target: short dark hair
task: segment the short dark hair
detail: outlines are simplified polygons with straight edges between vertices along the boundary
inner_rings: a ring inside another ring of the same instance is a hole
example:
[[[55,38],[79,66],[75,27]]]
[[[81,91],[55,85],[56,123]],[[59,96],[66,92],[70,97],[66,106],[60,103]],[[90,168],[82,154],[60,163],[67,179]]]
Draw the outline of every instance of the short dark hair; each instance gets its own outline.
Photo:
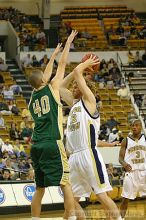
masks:
[[[41,70],[33,70],[28,79],[28,81],[33,88],[38,89],[40,86],[42,81],[43,73]]]

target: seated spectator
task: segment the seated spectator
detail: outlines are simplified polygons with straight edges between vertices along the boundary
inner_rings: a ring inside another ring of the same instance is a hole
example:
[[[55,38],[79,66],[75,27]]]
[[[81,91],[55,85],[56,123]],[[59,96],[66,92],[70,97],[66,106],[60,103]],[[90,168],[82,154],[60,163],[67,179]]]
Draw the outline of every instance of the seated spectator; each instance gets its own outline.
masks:
[[[31,127],[29,123],[26,123],[26,127],[23,128],[21,134],[21,136],[25,141],[27,143],[31,142],[30,141],[33,129]]]
[[[16,153],[17,157],[26,157],[26,153],[24,147],[17,138],[14,145],[14,152]]]
[[[2,92],[3,96],[5,100],[13,100],[14,98],[14,94],[12,90],[10,89],[8,85],[5,85],[5,86]]]
[[[117,140],[118,136],[118,132],[117,128],[113,128],[111,134],[110,132],[108,142],[111,143]]]
[[[46,37],[44,32],[40,29],[36,35],[36,38],[38,42],[39,43],[43,45],[47,44],[46,43]]]
[[[9,104],[8,106],[10,111],[15,115],[19,115],[20,111],[16,105],[16,101],[15,100],[11,100],[10,99]]]
[[[109,61],[107,67],[108,65],[108,67],[109,73],[110,71],[114,66],[115,62],[113,58],[112,57]]]
[[[10,115],[11,115],[11,111],[9,110],[9,106],[6,104],[8,103],[0,102],[0,110],[1,114]]]
[[[112,173],[114,181],[116,179],[120,179],[120,173],[119,175],[118,171],[116,167],[113,168],[113,173]]]
[[[35,55],[33,55],[32,58],[32,66],[35,67],[39,67],[40,65],[40,64]]]
[[[21,94],[22,94],[22,88],[18,85],[17,84],[15,85],[10,86],[10,90],[12,90],[15,96],[16,93],[16,95]]]
[[[27,56],[23,58],[21,62],[22,64],[23,69],[24,68],[33,66],[32,65],[32,61],[31,56],[30,54],[27,54]]]
[[[10,170],[6,169],[3,169],[2,172],[2,176],[0,176],[0,180],[8,181],[11,180],[11,174]]]
[[[18,129],[16,124],[14,123],[16,122],[12,122],[9,132],[11,140],[21,139],[20,138],[20,131]]]
[[[20,123],[20,128],[22,132],[22,129],[26,127],[26,123],[28,123],[29,119],[28,121],[28,117],[24,116],[26,117],[23,117],[23,121]]]
[[[106,124],[110,130],[111,132],[113,128],[117,127],[117,125],[121,124],[115,119],[113,115],[111,115],[109,120],[107,120]]]
[[[124,34],[124,29],[121,24],[117,27],[116,32],[116,34],[121,35],[123,32]]]
[[[121,88],[117,91],[117,96],[118,96],[122,99],[123,98],[128,99],[129,97],[129,93],[128,89],[127,89],[125,84],[121,84]]]
[[[110,130],[106,124],[107,123],[103,123],[100,127],[99,139],[102,140],[107,140],[110,132]]]
[[[47,63],[48,65],[49,59],[47,56],[47,55],[46,53],[42,59],[41,59],[39,63],[40,63],[40,66],[44,68],[45,66],[46,68]]]
[[[140,95],[138,91],[135,91],[133,95],[135,102],[139,108],[140,107],[142,106],[142,103],[143,99],[141,93]]]
[[[1,128],[5,128],[5,122],[3,117],[1,113],[0,114],[0,126]]]
[[[118,131],[118,137],[116,141],[119,141],[120,144],[124,138],[122,131]]]
[[[134,65],[137,67],[141,67],[142,65],[142,61],[139,51],[136,51],[136,54],[134,58]]]
[[[8,69],[8,65],[4,63],[4,61],[0,56],[0,71],[7,71]]]
[[[12,145],[11,143],[10,145],[10,141],[11,140],[7,139],[6,140],[2,146],[1,150],[3,154],[5,151],[9,153],[7,154],[11,154],[9,155],[14,154],[14,149]]]
[[[101,71],[104,67],[104,63],[106,67],[106,62],[103,58],[100,63],[100,69]]]

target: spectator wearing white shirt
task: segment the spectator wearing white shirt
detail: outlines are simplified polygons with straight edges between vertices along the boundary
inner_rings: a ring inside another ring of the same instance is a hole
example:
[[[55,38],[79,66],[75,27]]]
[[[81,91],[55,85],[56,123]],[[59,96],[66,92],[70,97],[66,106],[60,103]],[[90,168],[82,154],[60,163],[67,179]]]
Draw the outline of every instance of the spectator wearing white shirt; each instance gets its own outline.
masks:
[[[121,88],[117,91],[117,96],[120,96],[118,97],[128,99],[129,98],[129,94],[128,90],[125,85],[126,84],[121,84]]]
[[[30,54],[26,54],[28,55],[22,59],[22,65],[24,68],[27,67],[31,67],[32,65],[32,59]]]
[[[2,146],[1,150],[2,152],[2,153],[6,151],[7,152],[10,154],[14,154],[14,146],[13,148],[12,144],[9,143],[9,139],[6,139],[6,140]]]
[[[3,96],[5,100],[13,100],[14,98],[14,94],[12,90],[11,91],[8,85],[5,85],[5,86],[2,92]]]

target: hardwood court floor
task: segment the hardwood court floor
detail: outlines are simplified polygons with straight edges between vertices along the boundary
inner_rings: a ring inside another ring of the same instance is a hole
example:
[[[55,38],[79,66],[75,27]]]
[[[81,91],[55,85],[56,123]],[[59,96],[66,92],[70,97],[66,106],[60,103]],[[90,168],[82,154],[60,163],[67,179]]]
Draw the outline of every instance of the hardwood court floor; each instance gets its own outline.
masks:
[[[141,200],[139,201],[130,202],[129,205],[129,206],[125,220],[146,220],[146,200]],[[88,220],[101,220],[105,219],[105,217],[103,209],[102,210],[101,205],[89,205],[89,206],[85,208],[86,215]],[[50,211],[42,214],[41,220],[61,220],[62,218],[63,212],[62,211],[58,211],[54,212]],[[0,214],[0,220],[31,220],[30,215],[31,214],[18,214],[20,215],[1,216]],[[119,206],[119,202],[117,205]]]

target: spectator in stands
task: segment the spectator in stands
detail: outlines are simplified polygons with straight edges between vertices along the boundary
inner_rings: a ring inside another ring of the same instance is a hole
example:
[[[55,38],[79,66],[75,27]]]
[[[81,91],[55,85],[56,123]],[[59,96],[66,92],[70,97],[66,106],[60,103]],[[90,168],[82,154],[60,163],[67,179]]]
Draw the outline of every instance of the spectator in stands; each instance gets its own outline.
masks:
[[[37,42],[43,45],[47,44],[46,43],[46,37],[44,32],[40,29],[39,30],[37,34],[36,35],[36,39],[39,41]]]
[[[115,62],[113,58],[111,58],[108,63],[107,65],[109,72],[114,66]]]
[[[10,111],[15,115],[19,115],[20,111],[16,105],[16,100],[10,100],[8,105],[9,111]]]
[[[111,132],[113,128],[117,127],[117,125],[121,124],[115,119],[113,115],[111,115],[109,120],[107,120],[106,124],[110,130]]]
[[[115,126],[112,130],[112,131],[109,135],[109,137],[108,142],[111,143],[117,140],[118,136],[118,131],[116,127]]]
[[[20,131],[19,131],[15,122],[12,122],[11,125],[9,132],[11,140],[21,139],[20,138]]]
[[[122,131],[118,131],[118,136],[116,141],[119,141],[120,144],[124,138],[123,133]]]
[[[11,175],[10,170],[6,169],[3,169],[2,172],[2,176],[0,176],[0,180],[8,181],[11,180]]]
[[[129,93],[128,88],[127,90],[125,83],[124,85],[122,82],[121,87],[117,92],[117,96],[118,96],[122,99],[129,99]]]
[[[12,145],[11,143],[10,145],[10,140],[8,139],[7,138],[2,146],[2,149],[1,150],[3,154],[5,151],[9,153],[7,154],[11,154],[9,155],[14,154],[14,149]]]
[[[19,157],[26,157],[26,154],[23,144],[22,145],[18,139],[16,139],[14,146],[14,150],[18,158]]]
[[[133,65],[134,61],[134,57],[133,53],[129,50],[128,55],[128,63],[130,66]]]
[[[23,58],[21,62],[22,64],[22,68],[31,67],[32,65],[32,59],[30,54],[27,54],[27,56]]]
[[[12,90],[15,96],[16,93],[16,95],[21,94],[22,94],[22,89],[20,85],[14,84],[11,86],[10,85],[10,90]]]
[[[133,24],[138,25],[140,24],[140,19],[135,15],[137,14],[134,14],[132,20]]]
[[[4,61],[0,56],[0,71],[7,71],[8,69],[8,65],[4,63]]]
[[[113,175],[113,180],[120,179],[120,174],[118,172],[117,168],[115,166],[113,169],[112,177]]]
[[[28,117],[24,116],[26,117],[23,117],[23,121],[20,123],[20,128],[22,132],[22,129],[26,127],[26,123],[28,123],[29,119],[28,121]]]
[[[140,106],[141,108],[142,104],[143,98],[141,94],[139,94],[139,91],[135,91],[133,95],[135,102],[139,108]]]
[[[21,137],[23,138],[26,143],[29,143],[30,141],[33,129],[31,127],[29,123],[26,123],[26,127],[23,128],[21,133]]]
[[[100,140],[107,140],[110,132],[110,130],[106,124],[107,123],[103,122],[100,128],[100,132],[99,137]]]
[[[40,59],[40,63],[39,61],[41,67],[45,68],[49,61],[49,57],[48,59],[47,54],[45,54],[41,60]]]
[[[13,100],[14,98],[14,94],[12,90],[10,89],[8,85],[5,85],[5,86],[2,92],[3,96],[5,100]]]
[[[13,169],[18,171],[19,170],[17,158],[16,154],[12,154],[10,157],[11,161],[11,164]]]
[[[146,67],[146,48],[145,51],[143,55],[142,56],[142,62],[144,67]]]
[[[5,122],[3,117],[0,111],[0,126],[1,128],[5,128]]]
[[[138,52],[137,50],[134,58],[134,65],[137,67],[141,67],[142,65],[142,60],[140,54],[139,50]]]
[[[35,67],[39,67],[40,65],[40,64],[35,55],[33,55],[32,58],[32,66]]]
[[[100,69],[101,71],[104,67],[104,63],[106,67],[106,62],[103,58],[100,63]]]

